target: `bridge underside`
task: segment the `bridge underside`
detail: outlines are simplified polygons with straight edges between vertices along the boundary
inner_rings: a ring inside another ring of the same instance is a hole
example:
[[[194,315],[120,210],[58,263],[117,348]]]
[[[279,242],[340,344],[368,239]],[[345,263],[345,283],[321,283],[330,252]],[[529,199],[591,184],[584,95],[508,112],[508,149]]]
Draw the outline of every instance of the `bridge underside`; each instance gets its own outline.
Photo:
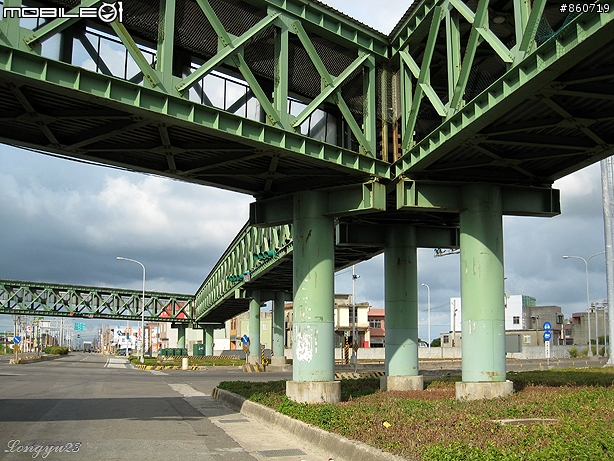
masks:
[[[313,143],[318,152],[315,156],[304,155],[261,142],[263,125],[202,107],[202,115],[211,126],[227,123],[225,131],[236,133],[248,130],[251,123],[255,126],[253,141],[246,136],[228,134],[223,137],[218,129],[208,129],[189,121],[127,105],[120,101],[111,101],[93,97],[87,93],[67,90],[29,78],[20,79],[0,72],[0,142],[80,160],[164,176],[198,184],[257,195],[286,193],[315,185],[326,187],[366,182],[371,176],[367,171],[358,171],[353,167],[361,161],[354,153],[329,146],[331,159],[326,158],[327,153],[317,142],[297,136],[297,143]],[[348,155],[347,167],[334,162]],[[314,146],[300,146],[307,151]]]
[[[524,88],[522,97],[510,98],[498,107],[494,107],[490,116],[466,132],[459,132],[455,140],[450,140],[448,146],[430,150],[429,156],[415,161],[400,161],[401,168],[411,179],[459,182],[491,182],[505,184],[546,185],[564,176],[614,154],[614,57],[611,43],[607,43],[554,78],[537,88],[528,83]],[[436,138],[439,133],[453,130],[454,123],[447,123],[425,138]],[[473,118],[485,103],[478,97],[473,102],[476,106],[466,115]],[[415,148],[407,157],[419,154],[419,148]]]

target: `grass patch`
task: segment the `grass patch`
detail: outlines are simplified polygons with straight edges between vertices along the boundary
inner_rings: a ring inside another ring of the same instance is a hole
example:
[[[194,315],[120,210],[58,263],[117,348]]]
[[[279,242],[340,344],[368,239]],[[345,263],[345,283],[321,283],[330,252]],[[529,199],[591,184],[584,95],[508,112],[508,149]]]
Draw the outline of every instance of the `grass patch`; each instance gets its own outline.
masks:
[[[491,400],[464,402],[455,400],[455,382],[461,378],[453,376],[430,381],[424,391],[401,391],[380,392],[378,379],[342,380],[342,402],[338,404],[309,405],[292,402],[285,395],[285,380],[265,383],[229,382],[220,383],[219,387],[275,409],[281,413],[351,439],[358,440],[395,454],[418,460],[549,460],[553,459],[576,460],[614,460],[614,368],[589,368],[509,373],[507,377],[515,382],[515,393],[507,398]],[[526,418],[557,419],[555,423],[540,423],[528,425],[500,425],[492,420]]]

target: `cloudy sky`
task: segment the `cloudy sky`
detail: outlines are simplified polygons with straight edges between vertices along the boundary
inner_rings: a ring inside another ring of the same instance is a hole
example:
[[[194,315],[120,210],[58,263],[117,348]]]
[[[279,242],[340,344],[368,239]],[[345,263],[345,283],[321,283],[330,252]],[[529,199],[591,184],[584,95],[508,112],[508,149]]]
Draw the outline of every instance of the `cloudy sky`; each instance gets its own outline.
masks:
[[[147,289],[191,294],[196,291],[225,248],[247,220],[251,197],[151,176],[53,158],[0,144],[0,279],[9,279],[141,289],[142,269],[136,264],[116,260],[117,255],[142,261],[147,269]],[[506,292],[534,296],[540,305],[560,305],[566,315],[586,309],[585,266],[581,260],[563,260],[562,255],[589,256],[604,250],[603,224],[599,165],[594,165],[554,183],[561,190],[563,215],[553,218],[528,218],[508,217],[504,218]],[[432,338],[450,329],[448,298],[460,295],[459,255],[434,258],[432,250],[422,249],[419,253],[419,284],[427,283],[431,290]],[[409,6],[409,1],[389,0],[327,0],[329,5],[387,34]],[[369,301],[374,307],[383,307],[383,260],[381,256],[357,266],[356,298],[358,302]],[[591,301],[602,301],[606,295],[604,256],[591,259],[589,270]],[[420,286],[420,337],[427,338],[427,289]],[[351,270],[336,274],[336,292],[351,293]],[[12,317],[0,314],[0,330],[12,329]],[[85,337],[91,336],[100,323],[88,321]]]

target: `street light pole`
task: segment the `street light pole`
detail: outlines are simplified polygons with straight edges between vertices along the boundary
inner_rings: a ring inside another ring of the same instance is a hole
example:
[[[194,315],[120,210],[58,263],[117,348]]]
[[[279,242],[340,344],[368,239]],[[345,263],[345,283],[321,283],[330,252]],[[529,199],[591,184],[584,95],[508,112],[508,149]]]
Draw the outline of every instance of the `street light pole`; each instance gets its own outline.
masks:
[[[592,351],[591,337],[590,306],[589,281],[588,262],[594,257],[600,255],[605,254],[605,250],[604,252],[595,253],[586,259],[582,257],[578,256],[563,256],[563,259],[579,259],[585,262],[586,280],[587,308],[588,324],[588,342],[589,346],[588,349],[588,356],[591,357],[593,356]],[[596,339],[597,346],[596,355],[599,356],[598,343],[598,338]]]
[[[430,305],[430,288],[428,284],[424,283],[421,285],[427,288],[427,314],[428,342],[428,346],[430,349],[431,345],[431,326]]]
[[[355,371],[357,371],[357,344],[358,346],[357,337],[357,330],[356,319],[357,313],[355,297],[355,282],[360,276],[355,274],[355,266],[352,266],[352,337],[353,341],[352,348],[352,359],[354,366]]]
[[[143,272],[142,297],[142,304],[141,327],[141,344],[140,359],[140,363],[144,363],[144,324],[145,302],[145,293],[146,271],[145,266],[140,262],[136,260],[117,256],[117,260],[123,260],[133,262],[138,264],[142,266]],[[126,345],[127,350],[129,345]]]

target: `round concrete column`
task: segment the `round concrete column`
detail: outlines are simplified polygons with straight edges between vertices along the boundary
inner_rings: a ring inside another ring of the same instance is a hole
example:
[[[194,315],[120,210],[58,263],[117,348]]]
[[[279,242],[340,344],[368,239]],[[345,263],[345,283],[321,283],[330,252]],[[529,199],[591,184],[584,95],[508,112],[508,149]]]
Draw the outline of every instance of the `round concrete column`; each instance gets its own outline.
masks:
[[[417,254],[415,228],[407,225],[389,226],[385,254],[385,326],[386,330],[385,349],[385,364],[386,376],[381,379],[381,390],[398,390],[423,389],[423,382],[422,377],[418,375],[418,294],[417,271]]]
[[[177,347],[180,348],[184,348],[186,347],[185,343],[185,339],[186,327],[182,325],[181,325],[179,326],[178,327],[178,338]]]
[[[276,292],[275,295],[273,305],[273,345],[272,349],[273,353],[273,358],[276,362],[282,358],[285,365],[284,348],[284,318],[285,296],[284,292]]]
[[[213,355],[213,327],[211,326],[205,326],[203,329],[204,342],[205,346],[205,356],[209,356]]]
[[[249,305],[249,363],[261,363],[260,331],[260,300],[256,298],[251,298]]]
[[[457,398],[471,399],[496,397],[506,395],[512,392],[512,383],[506,381],[503,242],[502,203],[500,186],[484,184],[463,186],[462,198],[464,210],[460,215],[462,345],[462,383],[457,383]]]
[[[293,381],[287,381],[287,395],[293,400],[303,402],[334,402],[340,400],[340,382],[334,380],[334,326],[333,321],[334,301],[334,230],[332,218],[324,216],[328,206],[328,194],[316,191],[305,191],[294,194],[293,257],[294,297],[293,310]]]

